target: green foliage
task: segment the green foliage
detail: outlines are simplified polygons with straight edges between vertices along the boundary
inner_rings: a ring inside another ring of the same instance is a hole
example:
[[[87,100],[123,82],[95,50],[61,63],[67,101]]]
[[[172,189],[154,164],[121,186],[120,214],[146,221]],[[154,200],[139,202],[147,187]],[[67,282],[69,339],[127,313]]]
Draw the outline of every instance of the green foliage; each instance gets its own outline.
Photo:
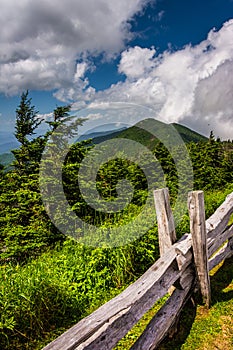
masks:
[[[34,106],[31,104],[31,100],[28,96],[29,92],[27,91],[22,93],[21,98],[20,104],[16,110],[16,118],[15,135],[18,141],[23,145],[27,144],[28,138],[28,137],[34,134],[37,127],[41,124],[42,120],[38,120],[37,115],[38,111],[36,111]]]
[[[123,153],[101,165],[96,175],[94,187],[89,188],[90,195],[96,188],[100,199],[110,202],[119,199],[119,181],[127,179],[133,188],[133,196],[125,208],[116,213],[106,212],[94,209],[86,203],[80,190],[78,178],[81,162],[93,148],[88,140],[73,145],[66,156],[62,171],[62,178],[65,196],[73,211],[85,222],[99,227],[103,235],[110,235],[112,227],[120,228],[118,240],[122,247],[109,249],[107,245],[101,248],[90,248],[67,238],[56,229],[47,215],[56,207],[58,214],[62,207],[59,196],[56,192],[56,171],[60,164],[56,155],[67,149],[68,139],[76,135],[77,127],[84,121],[75,119],[70,114],[71,106],[58,107],[54,110],[53,121],[48,122],[50,129],[45,135],[38,137],[33,136],[40,123],[37,118],[37,113],[26,92],[22,94],[20,104],[16,111],[16,136],[21,144],[20,149],[12,151],[15,157],[14,168],[7,171],[1,166],[0,171],[0,297],[0,335],[1,349],[35,349],[39,340],[55,337],[108,299],[119,292],[143,273],[159,256],[157,229],[156,224],[141,237],[135,235],[135,227],[129,230],[126,224],[134,221],[143,208],[148,196],[148,179],[140,166],[149,167],[147,158],[140,164],[127,160]],[[215,140],[213,133],[207,141],[180,126],[175,125],[186,143],[196,137],[198,142],[191,142],[187,144],[194,172],[194,187],[205,191],[206,218],[210,216],[222,202],[227,194],[233,191],[233,146],[231,141]],[[152,151],[163,170],[164,178],[157,181],[156,186],[160,188],[163,179],[169,188],[173,205],[181,188],[184,192],[189,189],[188,177],[185,160],[180,157],[181,150],[177,144],[173,149],[171,155],[167,148],[152,135],[141,128],[139,124],[125,131],[120,136],[140,142]],[[45,208],[42,202],[39,186],[39,168],[42,152],[47,142],[46,157],[43,164],[48,169],[43,179],[47,196],[50,200]],[[185,214],[177,229],[178,237],[189,231],[189,218]],[[153,206],[137,225],[144,227],[154,216]],[[94,246],[99,238],[86,231],[79,234],[89,236],[89,246]],[[163,137],[168,137],[162,123],[157,122],[163,133]],[[93,170],[92,163],[86,170],[86,174],[91,174]],[[154,124],[154,120],[149,120],[148,124]],[[68,224],[65,217],[64,227]],[[155,176],[153,170],[149,176]],[[84,177],[79,180],[85,182]]]
[[[174,123],[172,124],[179,133],[185,143],[196,142],[194,143],[201,142],[207,141],[207,139],[205,136],[201,135],[198,133],[180,124]]]
[[[166,182],[166,186],[170,189],[169,190],[172,202],[176,198],[178,189],[178,181],[179,181],[178,177],[177,168],[175,163],[174,160],[166,147],[160,142],[159,142],[155,148],[153,153],[158,160],[161,166],[164,173],[164,177]]]
[[[45,143],[45,139],[41,137],[32,138],[36,130],[43,120],[39,119],[37,115],[38,111],[35,110],[35,106],[31,105],[31,100],[28,96],[28,91],[22,93],[20,103],[16,111],[16,116],[15,135],[16,139],[20,142],[20,148],[12,151],[15,158],[13,163],[15,168],[21,175],[34,173],[37,169]]]
[[[16,158],[14,163],[15,169],[11,170],[3,176],[0,184],[2,193],[0,197],[1,247],[2,253],[0,257],[24,260],[33,254],[37,254],[47,246],[63,240],[62,236],[46,216],[56,209],[57,215],[62,211],[62,203],[56,189],[58,179],[56,178],[57,168],[61,166],[56,155],[67,149],[68,139],[75,136],[77,132],[77,128],[82,122],[69,115],[71,107],[70,105],[55,108],[53,115],[53,121],[47,122],[51,129],[43,136],[30,139],[40,122],[37,121],[35,108],[31,103],[27,92],[22,95],[20,104],[16,111],[16,134],[21,143],[21,147],[13,152]],[[133,197],[123,210],[116,213],[106,213],[100,210],[96,210],[87,204],[80,191],[79,181],[85,183],[85,179],[78,179],[81,162],[92,148],[89,143],[84,141],[73,145],[68,153],[62,170],[63,184],[65,195],[72,209],[84,222],[104,228],[124,225],[124,223],[132,221],[141,211],[147,199],[148,193],[148,185],[146,177],[140,166],[126,159],[124,154],[103,164],[99,169],[94,184],[88,191],[90,196],[96,187],[99,197],[107,202],[114,201],[119,198],[118,185],[120,181],[125,179],[129,181],[133,189]],[[213,189],[222,188],[233,181],[232,176],[233,155],[231,142],[221,142],[212,135],[206,142],[202,137],[200,142],[196,143],[192,142],[187,145],[194,170],[194,189]],[[163,171],[165,184],[169,188],[172,202],[174,204],[180,187],[184,192],[190,189],[186,180],[188,175],[184,159],[179,159],[180,150],[178,146],[174,147],[173,154],[177,156],[175,161],[166,147],[149,133],[140,128],[140,122],[134,127],[123,131],[123,136],[138,141],[151,148]],[[48,168],[43,179],[45,183],[45,194],[48,199],[46,208],[42,205],[38,180],[38,173],[41,155],[47,141],[47,156],[43,164]],[[194,137],[192,132],[188,133],[188,128],[176,126],[179,132],[185,134],[189,140]],[[161,130],[163,137],[167,137],[165,125],[157,121],[158,126]],[[147,120],[147,126],[154,125],[155,120]],[[66,228],[69,212],[66,220],[60,223]],[[92,173],[92,165],[86,171]],[[165,186],[158,182],[156,187]],[[177,162],[179,162],[179,175],[177,169]],[[148,166],[145,160],[143,166]]]
[[[38,174],[33,174],[29,176],[20,176],[17,171],[11,171],[6,173],[3,180],[0,185],[3,189],[3,192],[0,197],[0,208],[1,212],[0,219],[1,246],[2,250],[1,256],[1,260],[12,258],[22,262],[31,256],[37,255],[41,250],[49,245],[53,245],[58,240],[64,239],[62,235],[55,229],[48,219],[44,208],[42,204],[38,187]]]
[[[47,132],[44,136],[39,136],[32,139],[27,138],[33,135],[36,128],[40,125],[41,121],[37,121],[35,107],[31,105],[31,99],[28,98],[28,91],[22,94],[20,104],[16,111],[16,136],[21,143],[20,148],[11,152],[15,155],[14,168],[1,176],[0,181],[1,194],[0,199],[0,224],[1,222],[0,231],[1,235],[0,244],[0,260],[13,259],[23,262],[29,257],[37,255],[47,247],[53,245],[58,241],[63,241],[64,237],[53,225],[50,221],[42,202],[39,186],[39,166],[43,149],[51,132]],[[54,120],[55,126],[51,121],[53,129],[64,122],[70,121],[69,112],[70,106],[57,107],[54,112]],[[69,125],[69,135],[72,134],[72,129],[75,125]]]
[[[218,140],[214,140],[212,134],[208,142],[193,143],[193,142],[188,145],[188,147],[193,166],[195,184],[195,188],[204,190],[207,189],[212,189],[223,188],[229,183],[233,182],[233,176],[232,172],[233,164],[233,148],[231,142],[222,142]]]
[[[0,328],[1,350],[20,349],[35,349],[34,339],[38,341],[53,331],[57,334],[62,332],[105,301],[117,294],[129,283],[135,279],[133,260],[136,251],[131,247],[126,248],[104,249],[97,248],[91,249],[67,239],[63,247],[44,254],[38,259],[31,261],[25,266],[9,264],[0,266],[1,295],[0,302],[1,321]],[[144,248],[144,256],[146,251]]]

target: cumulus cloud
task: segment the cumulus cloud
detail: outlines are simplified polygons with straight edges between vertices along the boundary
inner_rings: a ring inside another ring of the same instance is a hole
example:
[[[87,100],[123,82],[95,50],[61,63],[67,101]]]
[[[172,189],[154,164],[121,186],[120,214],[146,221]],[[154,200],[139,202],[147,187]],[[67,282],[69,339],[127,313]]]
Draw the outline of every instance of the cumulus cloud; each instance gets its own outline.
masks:
[[[120,73],[124,73],[128,78],[133,78],[131,79],[138,78],[144,75],[144,74],[149,73],[154,66],[154,62],[153,58],[156,52],[155,49],[142,48],[137,46],[133,47],[135,48],[130,48],[126,51],[123,52],[121,56],[121,60],[118,69]]]
[[[86,57],[90,54],[94,55],[105,52],[108,57],[122,50],[125,43],[131,36],[128,21],[146,5],[150,0],[120,0],[116,1],[110,0],[68,0],[64,1],[58,0],[51,1],[47,0],[36,1],[30,0],[1,0],[0,21],[1,28],[0,43],[0,92],[8,94],[15,94],[24,88],[43,90],[57,89],[62,87],[67,89],[74,84],[79,84],[88,66],[88,59],[85,63]],[[76,66],[76,60],[81,58],[85,62]]]
[[[53,112],[49,113],[41,114],[37,114],[37,118],[40,119],[48,121],[51,121],[53,117]]]
[[[92,121],[102,119],[102,114],[100,113],[91,113],[87,115],[87,118]]]
[[[191,110],[192,117],[191,121],[193,126],[198,125],[201,130],[207,134],[213,129],[216,135],[216,136],[233,139],[233,75],[233,60],[227,60],[217,68],[213,74],[199,81],[195,90],[195,98],[192,107],[192,112]],[[186,123],[190,118],[185,117]]]
[[[196,88],[195,93],[195,98],[193,106],[193,112],[197,115],[203,115],[207,116],[216,115],[221,115],[224,110],[225,114],[226,117],[233,117],[233,60],[228,60],[219,66],[213,74],[206,78],[199,81]]]
[[[196,46],[188,45],[182,49],[174,52],[168,50],[159,56],[155,56],[155,49],[134,47],[122,52],[119,68],[119,72],[126,74],[126,80],[113,85],[108,90],[94,92],[90,100],[100,104],[104,102],[124,102],[137,104],[153,108],[155,118],[168,122],[183,122],[208,135],[211,127],[223,138],[232,138],[233,132],[233,43],[233,20],[228,20],[219,31],[211,30],[206,39]]]
[[[120,105],[127,109],[130,104],[136,106],[141,105],[154,111],[154,117],[167,122],[183,122],[206,134],[213,128],[221,137],[232,138],[233,130],[232,122],[233,100],[232,96],[233,56],[233,19],[225,23],[219,31],[213,29],[208,33],[207,38],[196,46],[188,45],[177,51],[168,50],[158,55],[155,48],[132,47],[125,50],[125,44],[131,37],[129,21],[135,14],[140,12],[151,0],[85,0],[50,1],[46,0],[37,1],[29,0],[1,0],[0,22],[1,26],[0,45],[0,92],[12,95],[26,89],[55,91],[55,97],[64,102],[73,103],[72,110],[88,107],[94,109],[101,105],[110,121],[111,116],[106,107],[117,110]],[[107,59],[113,58],[121,52],[118,72],[125,75],[125,81],[121,81],[102,91],[98,91],[88,83],[87,73],[94,69],[92,57],[101,54]],[[142,114],[134,107],[135,118]],[[161,19],[164,13],[159,13]],[[133,112],[129,117],[133,119]]]
[[[166,53],[160,65],[155,72],[155,76],[159,78],[163,84],[166,96],[164,104],[159,113],[159,117],[169,121],[187,122],[207,135],[212,128],[219,135],[224,138],[232,138],[233,132],[233,85],[232,81],[233,71],[233,19],[224,24],[220,31],[211,30],[206,40],[194,47],[189,45],[182,50],[172,53]]]

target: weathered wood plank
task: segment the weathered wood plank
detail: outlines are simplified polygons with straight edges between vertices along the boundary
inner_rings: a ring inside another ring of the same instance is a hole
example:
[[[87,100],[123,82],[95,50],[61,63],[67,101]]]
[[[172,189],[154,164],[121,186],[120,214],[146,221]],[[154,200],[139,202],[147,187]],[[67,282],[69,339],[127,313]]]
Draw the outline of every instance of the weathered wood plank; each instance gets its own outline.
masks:
[[[185,233],[179,240],[179,241],[172,246],[175,248],[176,253],[181,253],[185,256],[189,251],[192,246],[192,237],[190,233]]]
[[[225,200],[210,218],[207,219],[206,222],[207,237],[210,238],[214,238],[225,229],[228,224],[230,217],[233,212],[233,192],[227,196]]]
[[[179,270],[183,270],[190,264],[193,259],[193,255],[190,249],[185,255],[177,248],[176,249],[177,255],[176,259],[178,267]]]
[[[153,284],[152,284],[150,288],[144,291],[141,287],[138,291],[132,291],[131,295],[127,296],[128,302],[126,306],[121,294],[120,300],[115,300],[112,311],[116,310],[118,311],[111,312],[112,317],[106,317],[109,312],[109,307],[111,310],[111,305],[105,304],[105,307],[100,308],[97,313],[93,313],[90,317],[86,319],[86,325],[84,327],[76,327],[76,345],[75,349],[96,350],[101,349],[106,350],[112,349],[117,343],[133,326],[143,315],[147,311],[153,306],[154,302],[166,294],[168,287],[177,280],[177,271],[174,266],[170,266],[166,271],[166,277],[162,277]],[[87,337],[86,330],[87,325],[90,330],[90,322],[95,323],[98,319],[101,325],[93,331],[92,334],[88,334],[88,340]],[[135,293],[139,294],[135,298]],[[77,339],[81,337],[81,342]],[[66,347],[62,347],[62,349],[66,349]]]
[[[44,350],[73,350],[91,337],[95,340],[89,348],[95,350],[94,343],[101,345],[98,349],[111,349],[132,327],[142,316],[145,312],[151,308],[156,301],[167,293],[168,288],[178,280],[183,272],[182,267],[180,271],[177,267],[176,258],[177,255],[176,250],[177,248],[183,251],[188,251],[191,246],[191,242],[190,235],[186,235],[181,241],[175,244],[153,265],[134,283],[127,288],[120,294],[102,306],[97,310],[82,320],[45,347]],[[106,324],[111,325],[107,331]],[[122,322],[126,323],[122,328]],[[111,335],[115,333],[115,338]]]
[[[183,275],[186,281],[186,285],[185,289],[176,289],[170,297],[165,304],[156,314],[152,320],[151,320],[146,329],[131,348],[131,350],[151,350],[156,349],[161,342],[166,336],[171,328],[176,324],[182,310],[185,304],[193,292],[195,276],[192,268],[188,268]]]
[[[233,251],[230,246],[229,246],[227,242],[226,242],[224,246],[209,260],[209,271],[210,271],[215,267],[218,265],[224,260],[231,257],[233,255]]]
[[[190,229],[192,237],[193,249],[195,266],[197,271],[197,275],[201,293],[203,298],[203,300],[207,307],[210,307],[211,294],[208,261],[207,241],[206,230],[205,212],[204,203],[204,195],[203,191],[195,191],[189,193],[188,198],[188,203],[190,218]]]
[[[190,220],[191,232],[197,232],[198,239],[194,238],[190,234],[186,234],[176,243],[169,247],[176,239],[175,235],[174,222],[168,198],[168,190],[160,192],[165,205],[165,210],[159,208],[161,226],[165,221],[166,233],[170,239],[167,246],[162,242],[163,255],[149,270],[123,292],[71,328],[54,341],[46,346],[43,350],[100,350],[110,350],[122,338],[154,303],[165,294],[171,285],[177,283],[178,287],[167,302],[167,312],[169,316],[163,322],[163,317],[159,320],[160,313],[156,314],[154,323],[150,323],[154,328],[151,333],[155,343],[164,337],[165,332],[161,335],[156,334],[157,325],[164,324],[165,331],[177,322],[177,317],[182,307],[182,300],[186,301],[188,297],[187,290],[191,293],[195,278],[187,273],[192,267],[191,263],[193,258],[191,247],[195,245],[199,248],[194,248],[194,255],[201,256],[201,252],[205,255],[195,262],[203,294],[207,305],[210,303],[210,288],[208,271],[225,259],[233,255],[233,239],[227,231],[233,228],[225,230],[233,210],[233,192],[205,223],[203,194],[200,190],[189,196],[189,209],[193,216]],[[215,251],[222,242],[230,238],[228,243],[208,261],[207,254],[207,246],[210,253]],[[143,346],[137,349],[150,349],[143,342]],[[154,203],[158,205],[162,202],[157,199]],[[171,318],[171,312],[176,310],[177,312]],[[206,229],[208,234],[208,241],[206,237]],[[205,241],[202,247],[202,237]]]
[[[196,279],[196,275],[193,263],[192,265],[188,266],[184,272],[181,276],[180,281],[181,289],[185,289],[190,288],[191,285],[194,284],[194,283]],[[193,286],[194,288],[194,285]]]
[[[229,238],[233,237],[233,225],[232,225],[226,229],[223,233],[219,233],[219,235],[214,238],[210,238],[207,240],[208,252],[208,256],[211,257],[214,253],[216,251],[220,248],[222,244],[228,240]]]
[[[228,245],[232,251],[233,253],[233,237],[231,237],[228,242]]]
[[[177,241],[176,235],[174,219],[170,205],[170,199],[168,187],[163,189],[155,190],[154,193],[154,200],[156,212],[158,228],[159,245],[160,253],[160,257]]]

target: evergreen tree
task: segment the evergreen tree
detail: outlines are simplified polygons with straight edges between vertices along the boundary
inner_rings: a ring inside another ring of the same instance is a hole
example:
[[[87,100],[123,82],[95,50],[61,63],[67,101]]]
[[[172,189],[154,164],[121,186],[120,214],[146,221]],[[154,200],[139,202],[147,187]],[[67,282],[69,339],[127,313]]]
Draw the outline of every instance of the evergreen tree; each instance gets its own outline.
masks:
[[[51,124],[51,131],[47,132],[44,136],[38,136],[33,138],[37,127],[41,124],[41,120],[37,119],[37,112],[28,97],[28,91],[22,94],[20,104],[16,111],[16,128],[15,136],[21,144],[20,148],[12,151],[15,156],[14,169],[7,172],[0,182],[2,192],[0,196],[0,253],[2,250],[2,258],[13,258],[22,261],[41,252],[44,248],[52,245],[58,241],[62,241],[65,237],[54,226],[51,222],[46,212],[41,199],[41,195],[39,187],[39,170],[42,153],[49,136],[55,129],[65,121],[69,120],[68,112],[71,106],[57,107],[54,113],[54,120]]]
[[[0,180],[3,176],[4,174],[4,165],[0,163]]]
[[[35,170],[35,168],[38,168],[38,163],[40,160],[41,154],[45,144],[45,139],[39,136],[35,138],[32,138],[36,130],[43,120],[41,119],[39,120],[37,115],[38,111],[36,111],[35,106],[32,105],[31,100],[28,96],[28,90],[22,93],[21,98],[20,104],[16,110],[16,116],[15,135],[16,139],[20,142],[20,148],[12,151],[15,157],[14,167],[22,174],[29,173]]]
[[[28,89],[27,91],[22,93],[21,98],[20,104],[16,110],[16,119],[15,132],[15,136],[19,142],[23,145],[26,145],[28,141],[28,136],[31,136],[35,134],[35,131],[40,124],[41,124],[42,120],[38,120],[37,113],[39,112],[34,108],[36,107],[31,104],[31,98],[28,97],[29,94]]]
[[[66,105],[64,106],[60,106],[55,109],[53,113],[53,120],[46,123],[50,126],[50,130],[46,133],[45,137],[47,141],[47,146],[45,150],[43,159],[40,168],[43,175],[41,177],[41,182],[43,195],[46,200],[46,211],[51,218],[52,214],[56,213],[57,221],[61,217],[60,213],[63,212],[63,193],[59,195],[57,188],[59,188],[61,167],[63,172],[65,167],[63,163],[68,156],[67,152],[69,151],[69,140],[78,134],[78,126],[82,124],[83,120],[70,115],[71,105]],[[84,152],[80,149],[79,156]],[[70,216],[67,212],[65,216]],[[67,226],[66,222],[63,226]]]

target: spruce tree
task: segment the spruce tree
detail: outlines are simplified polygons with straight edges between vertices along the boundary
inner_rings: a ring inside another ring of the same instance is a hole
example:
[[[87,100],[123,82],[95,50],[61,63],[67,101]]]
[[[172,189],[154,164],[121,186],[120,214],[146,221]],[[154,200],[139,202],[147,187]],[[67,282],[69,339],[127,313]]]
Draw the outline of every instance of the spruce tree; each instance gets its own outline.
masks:
[[[41,124],[42,120],[38,120],[38,115],[37,117],[38,111],[37,112],[35,108],[36,107],[31,104],[31,98],[28,97],[29,94],[28,89],[27,91],[22,93],[21,98],[20,104],[16,110],[16,119],[15,132],[15,136],[19,142],[23,145],[26,145],[28,141],[28,137],[34,135],[37,128],[40,124]]]
[[[15,155],[14,168],[7,172],[0,183],[0,188],[2,192],[0,199],[0,260],[6,258],[15,259],[22,261],[38,254],[45,248],[55,243],[59,240],[63,240],[64,236],[60,234],[50,221],[48,217],[42,202],[39,186],[39,169],[42,153],[45,145],[48,138],[48,134],[41,136],[35,136],[37,127],[41,124],[42,120],[38,120],[36,109],[32,104],[27,91],[22,94],[20,103],[16,111],[15,135],[21,146],[11,152]]]
[[[45,138],[38,136],[33,138],[36,130],[41,123],[42,123],[43,119],[38,119],[38,112],[32,104],[31,101],[28,90],[22,93],[20,103],[16,111],[15,137],[19,141],[20,145],[19,149],[13,150],[12,153],[14,154],[15,158],[14,166],[20,173],[22,175],[28,174],[34,171],[38,168],[38,164],[40,160],[41,154],[45,144]]]

